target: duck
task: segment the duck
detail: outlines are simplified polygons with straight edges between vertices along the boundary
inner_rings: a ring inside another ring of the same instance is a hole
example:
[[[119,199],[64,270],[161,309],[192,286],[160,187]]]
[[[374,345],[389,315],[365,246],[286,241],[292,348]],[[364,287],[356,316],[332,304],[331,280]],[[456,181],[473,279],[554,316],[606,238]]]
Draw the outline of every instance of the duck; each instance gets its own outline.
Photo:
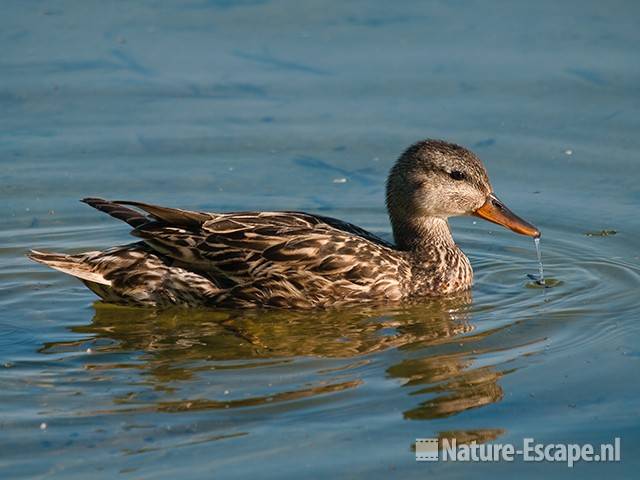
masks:
[[[389,172],[386,184],[386,201],[394,242],[389,242],[353,224],[331,217],[296,211],[250,211],[223,213],[186,210],[133,201],[110,201],[98,198],[84,198],[82,202],[128,224],[139,241],[100,251],[70,254],[30,250],[29,259],[78,278],[104,302],[143,307],[284,308],[306,309],[349,306],[374,303],[397,304],[432,297],[450,296],[471,289],[474,273],[469,260],[454,241],[448,221],[449,217],[473,215],[505,227],[516,233],[536,238],[542,235],[537,228],[512,212],[495,195],[483,163],[473,152],[459,145],[441,140],[427,139],[412,145],[402,153]]]

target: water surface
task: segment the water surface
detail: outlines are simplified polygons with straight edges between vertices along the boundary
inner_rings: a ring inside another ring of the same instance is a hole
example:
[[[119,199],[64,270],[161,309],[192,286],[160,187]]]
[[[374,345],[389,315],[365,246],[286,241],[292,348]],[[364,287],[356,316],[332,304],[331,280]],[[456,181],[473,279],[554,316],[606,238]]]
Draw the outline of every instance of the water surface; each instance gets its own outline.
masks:
[[[0,65],[0,398],[0,469],[3,478],[276,478],[289,477],[456,478],[477,475],[500,478],[578,475],[585,478],[632,477],[638,468],[640,390],[638,376],[640,259],[638,251],[640,63],[637,56],[639,7],[633,2],[530,2],[517,5],[466,1],[406,2],[395,11],[385,2],[202,1],[111,4],[99,2],[8,2],[2,17]],[[389,167],[405,146],[426,136],[447,138],[475,149],[487,165],[496,192],[513,210],[541,228],[547,290],[527,278],[538,269],[533,242],[480,220],[452,220],[455,237],[475,265],[476,284],[470,296],[406,307],[318,312],[151,311],[102,305],[78,281],[30,262],[23,255],[29,247],[74,253],[131,241],[126,226],[77,202],[84,196],[131,199],[202,210],[293,209],[311,211],[349,220],[390,239],[383,185]],[[525,436],[545,442],[599,443],[622,437],[621,464],[579,464],[570,471],[565,465],[512,463],[476,464],[415,463],[412,447],[416,437],[520,443]]]

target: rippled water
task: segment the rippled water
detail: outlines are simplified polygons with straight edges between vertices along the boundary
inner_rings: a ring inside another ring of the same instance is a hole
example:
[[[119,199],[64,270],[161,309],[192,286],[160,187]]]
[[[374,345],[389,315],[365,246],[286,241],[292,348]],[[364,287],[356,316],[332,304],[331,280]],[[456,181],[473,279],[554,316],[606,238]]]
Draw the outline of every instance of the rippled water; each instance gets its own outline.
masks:
[[[193,1],[170,4],[147,1],[124,7],[93,2],[9,3],[2,17],[0,65],[0,380],[0,470],[3,478],[133,478],[356,477],[565,476],[631,478],[638,467],[640,252],[638,133],[639,121],[638,5],[620,1],[615,8],[596,2],[541,2],[510,5],[455,1],[434,3],[408,2],[395,12],[384,2],[309,4],[287,1]],[[471,218],[453,220],[454,235],[473,262],[477,281],[471,295],[409,307],[317,312],[152,311],[101,305],[78,281],[29,262],[23,255],[29,247],[61,251],[84,251],[130,241],[125,226],[77,202],[84,195],[131,199],[210,210],[301,209],[346,219],[390,238],[382,190],[388,168],[404,147],[425,136],[446,138],[473,148],[485,161],[497,194],[515,211],[541,228],[547,287],[526,278],[538,270],[532,241]],[[621,464],[579,464],[572,470],[557,464],[415,463],[412,447],[416,437],[439,437],[520,443],[525,436],[546,442],[603,443],[621,436]]]

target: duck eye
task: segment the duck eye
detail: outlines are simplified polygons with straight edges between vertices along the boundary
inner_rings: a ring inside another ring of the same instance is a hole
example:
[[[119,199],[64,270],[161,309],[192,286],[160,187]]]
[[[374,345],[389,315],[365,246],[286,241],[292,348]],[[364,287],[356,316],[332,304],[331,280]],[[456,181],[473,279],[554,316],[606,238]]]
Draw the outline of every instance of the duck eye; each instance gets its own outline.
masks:
[[[463,180],[465,179],[465,175],[463,172],[456,170],[449,172],[449,175],[452,179],[457,180]]]

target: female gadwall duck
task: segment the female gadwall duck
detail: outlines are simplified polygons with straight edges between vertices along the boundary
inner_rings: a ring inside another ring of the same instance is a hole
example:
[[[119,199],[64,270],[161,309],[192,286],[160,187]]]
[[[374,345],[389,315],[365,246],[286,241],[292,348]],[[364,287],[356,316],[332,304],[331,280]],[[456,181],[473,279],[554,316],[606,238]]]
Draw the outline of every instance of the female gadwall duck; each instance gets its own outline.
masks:
[[[29,258],[79,278],[104,301],[141,306],[285,307],[304,308],[339,306],[369,302],[402,302],[421,297],[446,295],[465,290],[471,286],[473,274],[470,262],[453,240],[447,220],[450,216],[475,215],[504,226],[518,233],[534,237],[540,237],[538,229],[509,211],[495,196],[482,162],[468,149],[443,141],[425,140],[408,148],[392,168],[387,181],[386,199],[395,241],[393,245],[354,225],[332,218],[299,212],[259,212],[213,213],[182,210],[129,201],[110,201],[94,198],[83,199],[85,203],[129,224],[141,242],[109,249],[74,255],[30,251]]]

